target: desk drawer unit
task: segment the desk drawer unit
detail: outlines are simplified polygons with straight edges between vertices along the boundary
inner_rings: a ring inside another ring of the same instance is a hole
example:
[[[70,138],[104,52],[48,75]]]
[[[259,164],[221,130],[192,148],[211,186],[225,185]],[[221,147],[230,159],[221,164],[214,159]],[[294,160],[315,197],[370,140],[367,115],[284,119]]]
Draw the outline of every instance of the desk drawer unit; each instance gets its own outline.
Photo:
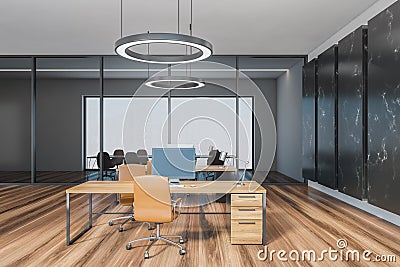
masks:
[[[232,194],[231,199],[231,244],[262,244],[263,230],[263,209],[262,194]]]
[[[239,220],[244,219],[251,219],[262,220],[263,210],[261,206],[259,207],[249,207],[245,206],[247,207],[231,207],[231,219],[237,219]]]
[[[262,220],[231,220],[231,244],[262,244]]]
[[[262,207],[262,194],[232,194],[231,199],[231,206],[242,207],[250,206],[251,207]]]

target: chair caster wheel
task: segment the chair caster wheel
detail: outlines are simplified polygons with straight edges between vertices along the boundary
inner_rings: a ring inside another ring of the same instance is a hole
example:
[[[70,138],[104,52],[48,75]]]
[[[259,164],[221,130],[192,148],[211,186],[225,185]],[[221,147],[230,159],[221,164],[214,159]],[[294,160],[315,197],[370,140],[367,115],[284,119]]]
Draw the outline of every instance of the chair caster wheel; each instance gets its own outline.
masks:
[[[181,239],[179,239],[179,243],[182,244],[184,243],[184,241],[181,237]]]
[[[130,250],[132,247],[132,245],[130,243],[126,245],[126,250]]]
[[[150,224],[148,227],[148,230],[153,230],[153,228]]]
[[[179,252],[180,255],[185,255],[186,253],[187,252],[183,249],[179,250]]]
[[[149,253],[147,252],[144,253],[144,258],[147,259],[149,259]]]
[[[110,220],[108,224],[110,225],[108,226],[113,226],[115,224],[111,221]]]
[[[119,232],[123,232],[125,230],[121,227],[119,227]]]

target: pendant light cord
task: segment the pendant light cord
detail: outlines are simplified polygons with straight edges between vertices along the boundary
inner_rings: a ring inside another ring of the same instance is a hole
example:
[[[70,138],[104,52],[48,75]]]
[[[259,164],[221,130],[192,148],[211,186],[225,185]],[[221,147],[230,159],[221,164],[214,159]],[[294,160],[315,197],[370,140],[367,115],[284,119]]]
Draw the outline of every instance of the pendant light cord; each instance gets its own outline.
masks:
[[[177,32],[179,35],[180,31],[180,0],[177,0]]]
[[[123,24],[122,26],[123,22],[122,24],[123,16],[123,0],[121,0],[120,3],[120,36],[122,39],[123,29]]]
[[[150,77],[150,69],[149,71],[150,67],[150,63],[147,63],[148,67],[147,65],[148,69],[148,80]],[[150,52],[150,44],[147,44],[147,53],[149,56]],[[150,34],[150,32],[148,29],[147,33]]]
[[[193,18],[193,0],[191,0],[191,4],[190,8],[191,6],[190,21],[190,36],[192,36],[193,32],[192,33]]]
[[[190,0],[190,23],[189,28],[190,32],[190,36],[192,36],[193,32],[192,26],[193,22],[193,0]],[[190,64],[190,75],[192,75],[192,64]],[[191,56],[193,54],[192,47],[190,47],[190,52]]]

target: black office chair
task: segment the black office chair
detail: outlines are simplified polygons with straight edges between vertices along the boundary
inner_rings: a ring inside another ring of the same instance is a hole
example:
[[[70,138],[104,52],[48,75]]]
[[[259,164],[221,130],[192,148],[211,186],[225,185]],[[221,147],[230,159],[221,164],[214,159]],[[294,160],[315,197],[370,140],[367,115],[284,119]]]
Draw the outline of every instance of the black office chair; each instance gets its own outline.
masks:
[[[114,149],[113,156],[117,156],[112,159],[113,163],[117,166],[122,165],[124,162],[124,156],[125,154],[123,150],[121,149],[116,149],[115,151]]]
[[[220,160],[221,152],[218,150],[212,149],[211,151],[210,149],[209,155],[207,161],[207,165],[224,165],[224,160]],[[205,180],[209,180],[210,177],[212,181],[213,180],[218,179],[221,174],[220,172],[216,173],[217,172],[207,172],[205,178]]]
[[[116,176],[116,173],[115,169],[111,169],[114,168],[116,166],[113,161],[110,157],[110,155],[106,152],[99,152],[97,155],[96,160],[99,171],[99,173],[101,168],[100,161],[100,157],[101,153],[103,153],[103,177],[108,177],[112,179],[113,180],[115,180]]]
[[[128,164],[141,164],[140,161],[139,157],[137,156],[136,152],[127,152],[125,155],[125,163]]]
[[[221,152],[218,150],[211,150],[209,153],[209,155],[207,161],[207,165],[224,165],[224,160],[220,160]]]
[[[145,165],[147,164],[148,160],[148,154],[146,150],[144,149],[141,149],[137,150],[137,155],[139,159],[140,163],[140,164]]]

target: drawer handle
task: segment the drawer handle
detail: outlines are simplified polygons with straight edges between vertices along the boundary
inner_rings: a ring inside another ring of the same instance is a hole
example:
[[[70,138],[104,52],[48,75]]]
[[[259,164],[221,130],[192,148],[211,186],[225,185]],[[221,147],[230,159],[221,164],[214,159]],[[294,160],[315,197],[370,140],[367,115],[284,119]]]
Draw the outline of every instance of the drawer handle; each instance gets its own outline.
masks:
[[[246,225],[254,225],[257,223],[253,222],[240,222],[237,224]]]
[[[240,198],[255,198],[255,196],[237,196]]]
[[[240,211],[256,211],[256,209],[237,209]]]

